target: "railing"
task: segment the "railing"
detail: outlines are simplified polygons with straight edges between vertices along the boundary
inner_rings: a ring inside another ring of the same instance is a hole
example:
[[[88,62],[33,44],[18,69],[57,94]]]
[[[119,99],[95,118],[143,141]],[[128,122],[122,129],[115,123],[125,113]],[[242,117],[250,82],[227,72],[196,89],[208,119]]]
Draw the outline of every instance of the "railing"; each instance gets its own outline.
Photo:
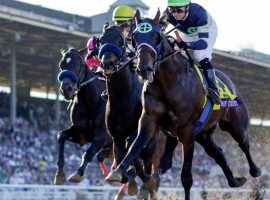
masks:
[[[65,200],[110,200],[114,198],[120,187],[114,186],[66,186],[44,185],[18,185],[0,184],[0,200]],[[249,199],[251,189],[232,189],[210,188],[206,188],[206,192],[208,193],[208,199],[229,199],[236,200]],[[159,189],[159,199],[183,199],[183,188],[163,188],[165,187]],[[201,196],[202,188],[192,188],[191,199],[200,200]],[[270,199],[270,189],[265,190],[266,195],[264,200]],[[126,200],[137,199],[134,197],[124,196]]]

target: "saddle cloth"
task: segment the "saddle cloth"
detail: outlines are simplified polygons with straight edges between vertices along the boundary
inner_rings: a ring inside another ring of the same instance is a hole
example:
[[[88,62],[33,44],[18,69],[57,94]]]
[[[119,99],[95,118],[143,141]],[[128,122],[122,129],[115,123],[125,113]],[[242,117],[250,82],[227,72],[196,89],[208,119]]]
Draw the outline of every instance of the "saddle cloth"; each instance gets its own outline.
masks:
[[[222,82],[221,78],[216,77],[217,84],[219,95],[221,99],[221,105],[215,104],[213,106],[212,102],[208,96],[207,98],[207,82],[198,66],[195,65],[194,67],[196,70],[204,88],[205,93],[204,97],[204,101],[203,110],[198,120],[197,120],[194,132],[195,135],[201,132],[201,131],[211,115],[213,109],[214,110],[220,110],[222,106],[222,108],[229,108],[236,107],[240,105],[241,105],[241,101],[238,99],[236,95],[231,92],[226,84]]]

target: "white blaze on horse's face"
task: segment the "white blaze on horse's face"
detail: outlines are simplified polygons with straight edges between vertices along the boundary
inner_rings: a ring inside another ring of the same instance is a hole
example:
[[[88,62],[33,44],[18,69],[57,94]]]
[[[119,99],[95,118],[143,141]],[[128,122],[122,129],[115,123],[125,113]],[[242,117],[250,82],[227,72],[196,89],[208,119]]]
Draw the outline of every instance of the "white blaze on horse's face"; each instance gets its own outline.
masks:
[[[66,63],[69,64],[71,60],[71,58],[69,57],[66,58]]]

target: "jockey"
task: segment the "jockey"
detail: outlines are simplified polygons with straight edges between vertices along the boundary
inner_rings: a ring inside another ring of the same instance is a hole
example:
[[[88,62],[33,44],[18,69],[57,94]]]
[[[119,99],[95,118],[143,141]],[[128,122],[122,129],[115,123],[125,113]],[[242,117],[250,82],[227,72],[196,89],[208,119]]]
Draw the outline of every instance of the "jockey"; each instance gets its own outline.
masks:
[[[178,44],[179,47],[185,50],[189,49],[194,50],[194,55],[195,61],[199,63],[201,66],[205,75],[208,85],[208,92],[210,96],[214,103],[220,104],[220,99],[218,91],[216,84],[216,78],[215,71],[210,61],[212,57],[213,47],[215,43],[217,35],[217,27],[215,21],[203,7],[195,3],[191,3],[191,0],[168,0],[168,6],[164,13],[162,18],[167,22],[174,26],[178,26],[177,29],[182,33],[182,40]]]
[[[134,11],[130,6],[126,5],[120,5],[114,9],[112,19],[115,23],[115,24],[119,26],[123,29],[123,33],[127,41],[127,56],[130,58],[134,56],[135,56],[135,50],[132,45],[132,39],[131,41],[133,31],[136,27],[134,20]]]
[[[98,58],[98,52],[99,50],[96,45],[97,45],[97,38],[98,37],[94,36],[88,40],[87,45],[87,55],[85,57],[85,61],[90,69],[92,69],[96,72],[102,72],[103,70],[100,66],[100,60]]]

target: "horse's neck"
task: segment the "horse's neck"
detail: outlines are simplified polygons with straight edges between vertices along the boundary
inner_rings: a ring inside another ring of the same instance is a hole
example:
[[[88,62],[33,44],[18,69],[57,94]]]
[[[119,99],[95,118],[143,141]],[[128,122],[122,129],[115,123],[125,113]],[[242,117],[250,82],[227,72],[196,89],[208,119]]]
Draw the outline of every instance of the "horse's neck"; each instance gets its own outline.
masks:
[[[135,82],[134,75],[130,72],[129,68],[125,68],[120,71],[117,72],[107,79],[107,88],[109,96],[114,98],[117,99],[122,99],[127,96],[131,92],[133,87],[134,87],[134,80]]]
[[[162,73],[167,79],[171,79],[173,76],[177,76],[180,74],[185,75],[183,76],[188,76],[189,72],[188,67],[189,69],[189,63],[186,63],[188,62],[184,60],[185,58],[178,54],[174,55],[173,54],[172,58],[167,60],[161,64],[159,68]]]
[[[92,80],[92,81],[88,83],[83,86],[82,87],[79,91],[77,95],[78,99],[78,101],[82,103],[87,105],[90,104],[95,104],[95,103],[100,95],[102,91],[101,90],[100,84],[95,84],[95,80]],[[85,73],[83,81],[84,82],[91,80],[95,75],[87,68],[84,73]]]
[[[193,84],[190,82],[194,81],[194,72],[190,73],[189,67],[190,69],[189,62],[184,56],[179,53],[173,55],[169,58],[162,62],[156,71],[156,75],[158,84],[162,86],[166,91],[170,89],[170,88],[174,90],[174,87],[180,87],[186,84],[188,85]],[[163,44],[164,46],[163,53],[164,57],[171,55],[174,51],[170,46],[168,42],[166,40]],[[190,77],[192,76],[193,78]]]

